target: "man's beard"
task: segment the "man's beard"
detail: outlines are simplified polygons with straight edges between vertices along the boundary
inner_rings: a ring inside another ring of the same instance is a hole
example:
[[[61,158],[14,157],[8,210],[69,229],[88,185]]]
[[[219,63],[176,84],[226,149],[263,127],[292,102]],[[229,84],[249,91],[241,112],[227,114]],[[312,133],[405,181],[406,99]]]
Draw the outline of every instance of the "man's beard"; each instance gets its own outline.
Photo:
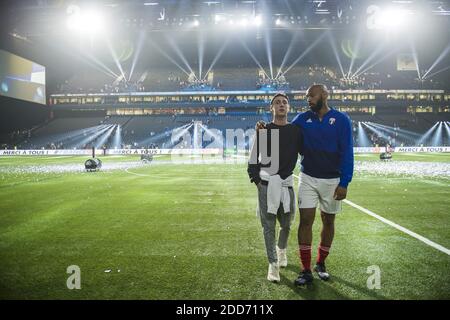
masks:
[[[316,104],[317,105],[310,106],[311,110],[316,113],[321,110],[321,109],[323,105],[323,101],[321,97]]]

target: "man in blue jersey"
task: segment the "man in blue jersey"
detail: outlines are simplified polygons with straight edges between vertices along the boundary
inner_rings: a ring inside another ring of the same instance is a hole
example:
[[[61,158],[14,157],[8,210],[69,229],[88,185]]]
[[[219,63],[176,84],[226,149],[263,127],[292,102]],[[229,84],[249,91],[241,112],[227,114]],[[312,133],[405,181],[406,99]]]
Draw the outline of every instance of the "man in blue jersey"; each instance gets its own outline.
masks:
[[[295,280],[295,284],[300,286],[310,284],[313,280],[311,269],[311,257],[312,229],[317,205],[320,204],[322,227],[320,244],[318,250],[318,255],[314,269],[321,280],[329,280],[325,265],[325,260],[330,250],[334,235],[334,225],[335,215],[341,211],[341,200],[346,198],[348,185],[352,179],[353,171],[353,147],[351,122],[348,116],[328,106],[328,91],[324,85],[313,85],[307,90],[306,95],[310,110],[296,116],[292,122],[300,127],[302,132],[304,141],[302,167],[298,192],[300,217],[300,223],[298,231],[299,255],[303,267],[299,277]]]
[[[352,179],[353,171],[353,146],[351,121],[346,115],[328,106],[328,91],[324,85],[313,85],[306,92],[307,99],[310,110],[296,116],[292,123],[300,127],[303,138],[303,151],[302,170],[299,183],[298,200],[300,215],[300,222],[298,233],[299,254],[302,266],[302,270],[294,284],[301,286],[309,284],[314,280],[311,270],[311,259],[312,229],[317,205],[320,204],[322,226],[321,237],[316,264],[314,269],[321,280],[328,280],[330,276],[326,271],[325,260],[330,250],[334,235],[334,225],[335,215],[341,211],[341,200],[346,198],[348,185]],[[266,127],[263,122],[258,122],[257,129]]]

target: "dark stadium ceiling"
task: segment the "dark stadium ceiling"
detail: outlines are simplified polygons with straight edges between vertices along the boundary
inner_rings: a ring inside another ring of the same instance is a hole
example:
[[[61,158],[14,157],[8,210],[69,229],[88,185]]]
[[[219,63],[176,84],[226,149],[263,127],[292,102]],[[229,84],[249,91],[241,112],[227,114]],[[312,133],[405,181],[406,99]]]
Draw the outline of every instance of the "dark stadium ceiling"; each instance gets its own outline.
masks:
[[[198,0],[180,1],[120,1],[116,0],[88,1],[35,1],[12,1],[2,2],[0,10],[0,47],[38,62],[53,70],[52,74],[74,72],[87,65],[103,65],[115,70],[120,64],[124,69],[141,68],[177,68],[175,62],[183,67],[188,64],[195,69],[201,61],[205,66],[223,67],[240,65],[255,66],[256,60],[265,67],[270,66],[297,64],[344,64],[344,70],[349,64],[360,65],[377,62],[377,69],[383,71],[384,63],[391,68],[395,63],[395,53],[411,52],[410,39],[419,58],[418,63],[426,69],[433,64],[437,72],[442,66],[450,65],[450,55],[445,53],[450,43],[450,1],[401,0],[397,1],[310,0],[304,1],[283,0],[271,1],[202,1]],[[318,37],[323,39],[315,46]],[[448,75],[447,71],[438,76]]]
[[[397,0],[384,1],[366,0],[362,1],[350,0],[277,0],[273,1],[253,0],[214,1],[194,0],[127,1],[113,0],[90,1],[40,0],[34,1],[7,1],[2,4],[3,26],[2,30],[29,40],[37,37],[64,36],[67,18],[75,13],[92,9],[102,13],[104,20],[108,22],[108,29],[119,32],[144,29],[148,31],[203,29],[246,26],[256,23],[259,29],[331,29],[349,29],[364,23],[378,8],[389,7],[397,7],[415,14],[421,13],[433,19],[435,24],[439,20],[450,21],[450,0]],[[261,19],[255,23],[255,18]]]

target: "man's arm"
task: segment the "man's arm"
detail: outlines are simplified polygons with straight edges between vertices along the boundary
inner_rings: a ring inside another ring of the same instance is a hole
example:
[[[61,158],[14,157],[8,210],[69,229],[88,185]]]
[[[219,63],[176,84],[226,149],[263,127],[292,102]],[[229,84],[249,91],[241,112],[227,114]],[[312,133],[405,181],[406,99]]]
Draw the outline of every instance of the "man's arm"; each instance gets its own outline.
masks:
[[[352,127],[350,119],[345,115],[345,121],[340,131],[339,138],[340,165],[340,173],[341,171],[339,187],[347,188],[352,179],[354,166],[353,142],[352,133]]]
[[[261,164],[257,160],[259,155],[257,153],[257,144],[258,140],[257,139],[258,131],[256,131],[255,136],[252,147],[250,151],[250,158],[248,164],[247,170],[250,180],[251,183],[255,183],[257,186],[261,180],[260,176],[260,172]],[[256,157],[252,157],[252,155],[256,155]]]
[[[301,156],[303,156],[304,152],[304,140],[303,131],[302,127],[298,126],[299,127],[298,134],[298,154]]]

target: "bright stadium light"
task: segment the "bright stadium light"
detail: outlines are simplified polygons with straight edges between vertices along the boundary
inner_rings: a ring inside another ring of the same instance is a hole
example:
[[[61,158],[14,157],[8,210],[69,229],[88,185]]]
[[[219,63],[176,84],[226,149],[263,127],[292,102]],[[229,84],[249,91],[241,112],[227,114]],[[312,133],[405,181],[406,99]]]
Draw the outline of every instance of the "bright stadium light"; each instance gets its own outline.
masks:
[[[215,17],[215,22],[216,24],[222,21],[223,20],[223,16],[218,14],[216,14]]]
[[[262,17],[260,15],[256,15],[258,16],[255,16],[253,20],[253,24],[256,26],[261,26],[262,24]]]
[[[73,5],[68,7],[67,12],[69,15],[66,25],[69,30],[85,34],[99,34],[105,30],[105,25],[103,16],[97,11],[93,10],[82,11],[78,6]]]
[[[358,121],[358,127],[357,131],[358,141],[358,146],[361,147],[370,147],[371,145],[371,143],[366,133],[361,124],[362,123]]]
[[[241,25],[239,26],[247,27],[247,26],[249,22],[247,18],[242,18],[244,19],[241,19],[239,23]]]
[[[405,27],[408,23],[408,16],[410,12],[406,10],[398,8],[388,8],[377,11],[374,17],[374,29],[394,30]]]
[[[401,10],[397,9],[388,9],[381,13],[379,20],[380,25],[383,27],[396,27],[401,25],[405,23],[406,17],[405,12]]]
[[[444,124],[446,131],[446,135],[447,145],[450,144],[450,122],[444,122]]]
[[[448,45],[440,54],[433,63],[428,70],[424,73],[423,78],[426,79],[430,72],[431,71],[448,55],[449,52],[450,54],[450,45]],[[450,68],[450,66],[447,66],[437,72],[434,73],[430,75],[430,77],[436,74],[446,70]]]
[[[363,123],[363,125],[371,131],[378,135],[378,136],[383,138],[389,141],[392,138],[386,133],[381,131],[375,127],[375,125],[370,122],[366,122],[368,123]]]
[[[112,133],[116,127],[117,126],[113,125],[96,141],[95,146],[95,148],[101,148],[106,144]]]
[[[441,146],[442,144],[442,134],[443,122],[439,122],[439,124],[437,127],[437,129],[433,136],[432,141],[432,146]]]
[[[113,147],[116,149],[120,149],[122,144],[122,132],[121,127],[120,125],[116,125],[116,127],[113,142]]]
[[[429,138],[438,125],[439,123],[440,122],[436,122],[432,127],[423,134],[417,142],[417,146],[418,144],[419,146],[425,143]]]

